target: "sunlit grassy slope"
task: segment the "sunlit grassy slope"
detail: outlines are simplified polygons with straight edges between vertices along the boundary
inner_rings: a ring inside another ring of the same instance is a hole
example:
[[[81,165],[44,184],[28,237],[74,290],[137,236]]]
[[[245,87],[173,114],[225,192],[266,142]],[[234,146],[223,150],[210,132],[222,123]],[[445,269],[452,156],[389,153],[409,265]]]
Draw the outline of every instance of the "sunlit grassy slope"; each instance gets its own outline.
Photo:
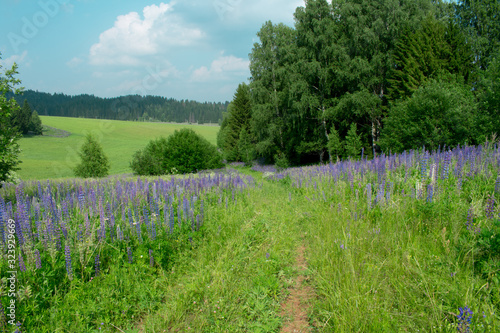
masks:
[[[183,128],[190,128],[204,137],[211,143],[215,145],[218,126],[191,125],[185,124],[157,123],[134,122],[93,119],[41,116],[42,124],[72,133],[66,137],[41,136],[21,138],[19,142],[22,150],[20,157],[22,162],[18,173],[22,180],[73,177],[72,168],[81,160],[77,154],[87,133],[91,133],[97,137],[110,161],[111,165],[110,174],[130,173],[129,163],[133,155],[137,150],[141,149],[152,139],[173,134],[175,130]]]

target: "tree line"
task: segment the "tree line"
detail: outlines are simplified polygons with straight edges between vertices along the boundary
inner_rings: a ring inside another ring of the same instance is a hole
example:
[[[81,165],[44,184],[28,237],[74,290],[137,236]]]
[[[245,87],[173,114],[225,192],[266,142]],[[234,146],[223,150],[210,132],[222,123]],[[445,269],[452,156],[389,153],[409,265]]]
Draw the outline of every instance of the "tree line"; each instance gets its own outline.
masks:
[[[342,158],[365,156],[369,158],[382,152],[398,152],[413,148],[436,149],[464,144],[481,144],[500,130],[500,19],[500,2],[487,0],[450,2],[425,0],[382,0],[378,1],[360,0],[308,0],[304,6],[296,9],[294,27],[266,22],[257,34],[259,42],[255,43],[250,54],[250,82],[239,86],[223,117],[217,143],[228,161],[251,161],[257,159],[282,166],[332,161]]]
[[[223,103],[219,102],[199,102],[188,100],[179,100],[157,96],[147,96],[131,95],[112,98],[102,98],[86,94],[72,96],[60,93],[52,94],[30,90],[26,90],[22,95],[7,94],[8,98],[14,97],[21,105],[22,99],[26,99],[33,108],[37,110],[39,115],[120,120],[173,122],[182,123],[186,122],[202,124],[207,123],[217,123],[222,120],[222,113],[226,110],[228,102]]]

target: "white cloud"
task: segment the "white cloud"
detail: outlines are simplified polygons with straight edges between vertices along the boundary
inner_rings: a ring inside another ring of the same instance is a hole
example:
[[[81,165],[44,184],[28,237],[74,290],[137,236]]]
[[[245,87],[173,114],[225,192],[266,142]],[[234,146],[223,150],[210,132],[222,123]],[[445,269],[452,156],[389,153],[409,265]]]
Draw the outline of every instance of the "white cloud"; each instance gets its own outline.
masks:
[[[191,80],[197,82],[203,82],[211,80],[223,80],[228,79],[234,76],[239,76],[244,75],[248,72],[249,68],[249,61],[231,55],[229,56],[225,56],[221,55],[218,59],[216,59],[211,63],[210,68],[203,66],[193,71],[191,76]]]
[[[94,65],[117,65],[136,66],[145,64],[144,57],[158,55],[166,52],[175,47],[192,45],[203,37],[204,33],[199,29],[187,26],[180,17],[172,13],[174,2],[169,3],[171,4],[160,3],[160,5],[154,5],[148,6],[143,9],[143,19],[137,12],[132,12],[118,17],[115,22],[113,27],[100,34],[99,43],[93,45],[90,50],[90,63]]]
[[[22,64],[29,65],[28,61],[27,63],[27,58],[28,52],[25,50],[22,54],[18,55],[13,55],[5,59],[0,60],[0,65],[1,65],[6,69],[10,69],[14,63],[14,62],[18,65]]]
[[[75,57],[70,60],[71,61],[66,62],[66,65],[71,68],[75,68],[76,67],[82,63],[83,63],[83,59],[76,57]]]

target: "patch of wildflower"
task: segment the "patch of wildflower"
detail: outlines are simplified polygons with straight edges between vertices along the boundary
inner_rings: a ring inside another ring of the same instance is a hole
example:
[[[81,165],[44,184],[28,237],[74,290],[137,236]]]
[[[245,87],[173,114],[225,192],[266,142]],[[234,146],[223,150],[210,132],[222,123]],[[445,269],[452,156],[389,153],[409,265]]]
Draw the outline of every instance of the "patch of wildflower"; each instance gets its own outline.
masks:
[[[487,201],[486,206],[486,217],[490,219],[493,219],[494,215],[495,199],[493,195],[490,195]]]
[[[98,276],[100,272],[100,256],[101,255],[97,254],[95,260],[95,276]]]
[[[466,306],[463,308],[459,308],[459,315],[457,316],[458,320],[458,324],[457,329],[458,332],[463,333],[470,332],[470,327],[473,313],[471,309]]]
[[[21,271],[24,272],[26,271],[26,269],[23,257],[22,256],[20,252],[19,254],[19,258],[18,256],[19,262],[19,266]]]
[[[500,176],[498,176],[495,183],[495,192],[496,194],[500,195]]]
[[[40,253],[38,249],[37,248],[34,252],[36,261],[36,269],[41,269],[41,258]]]
[[[65,248],[65,257],[67,274],[69,279],[72,280],[73,278],[72,266],[71,257],[71,253],[69,245],[66,245]]]

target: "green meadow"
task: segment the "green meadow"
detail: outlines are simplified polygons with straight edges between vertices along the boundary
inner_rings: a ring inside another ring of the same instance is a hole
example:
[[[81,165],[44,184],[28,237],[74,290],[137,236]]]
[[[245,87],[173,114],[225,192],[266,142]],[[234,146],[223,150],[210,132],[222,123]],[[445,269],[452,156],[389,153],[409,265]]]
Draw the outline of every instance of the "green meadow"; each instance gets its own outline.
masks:
[[[152,139],[173,134],[175,130],[183,128],[190,128],[207,139],[210,143],[215,144],[219,126],[139,122],[76,118],[41,116],[43,125],[64,131],[69,132],[69,136],[65,136],[63,132],[51,129],[44,131],[44,136],[25,137],[19,140],[22,151],[20,155],[21,164],[18,174],[22,180],[30,180],[74,177],[73,169],[80,160],[78,152],[84,141],[86,134],[90,133],[97,137],[111,164],[110,175],[130,173],[129,163],[133,155],[137,150],[141,149]]]
[[[16,229],[17,239],[27,239],[13,250],[18,258],[13,265],[7,260],[0,260],[0,282],[9,277],[8,271],[15,270],[17,275],[16,318],[21,332],[125,332],[129,333],[170,332],[471,332],[500,332],[500,209],[497,199],[500,192],[500,149],[496,146],[464,147],[441,153],[414,151],[400,155],[380,156],[375,159],[279,170],[235,165],[214,172],[162,177],[118,177],[99,179],[26,182],[0,189],[0,209],[21,222],[8,228]],[[12,332],[13,324],[0,316],[0,331]],[[0,290],[0,302],[5,310],[12,297]]]

